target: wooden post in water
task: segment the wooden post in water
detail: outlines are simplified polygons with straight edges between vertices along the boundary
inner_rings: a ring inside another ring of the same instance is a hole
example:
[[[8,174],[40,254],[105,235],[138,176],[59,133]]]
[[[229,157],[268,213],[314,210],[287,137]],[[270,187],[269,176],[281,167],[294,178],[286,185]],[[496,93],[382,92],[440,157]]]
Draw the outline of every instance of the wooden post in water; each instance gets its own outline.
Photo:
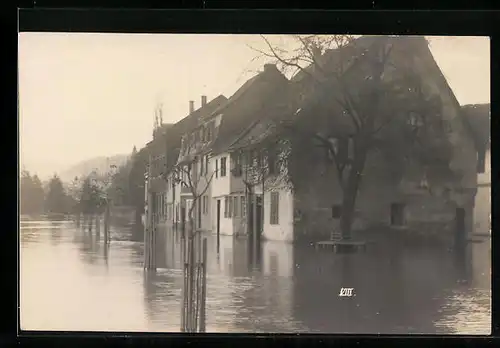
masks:
[[[88,230],[90,234],[92,231],[93,219],[93,215],[91,214],[89,214],[88,221]]]
[[[148,194],[148,210],[146,222],[147,227],[146,228],[146,235],[145,233],[146,238],[144,248],[145,248],[146,262],[145,261],[146,268],[148,271],[151,267],[151,244],[153,229],[153,216],[152,209],[153,211],[152,202],[152,194],[150,191]]]
[[[206,278],[207,270],[207,238],[203,238],[202,257],[202,283],[201,294],[200,313],[200,317],[199,332],[205,333],[206,329],[206,294],[207,282]]]
[[[150,243],[151,245],[152,223],[153,213],[151,183],[151,167],[152,159],[150,154],[149,159],[147,182],[146,184],[147,188],[147,204],[146,202],[147,211],[145,228],[144,239],[144,269],[149,270],[151,266],[151,250]]]
[[[187,300],[188,298],[187,293],[188,281],[187,283],[188,278],[187,277],[188,273],[187,272],[186,243],[185,239],[181,238],[181,258],[183,270],[183,287],[182,292],[183,296],[182,297],[181,320],[181,331],[186,333],[187,329]]]
[[[101,216],[100,214],[96,214],[96,220],[95,218],[96,224],[96,241],[97,243],[100,239],[100,220]]]
[[[110,214],[110,201],[107,201],[106,204],[104,218],[104,241],[106,245],[109,241],[109,228],[110,222],[109,224]]]
[[[196,332],[199,332],[200,325],[199,318],[201,301],[203,300],[201,298],[202,294],[201,290],[202,284],[202,262],[201,233],[198,231],[196,234],[196,245],[197,243],[196,251],[197,249],[196,256],[196,263],[195,274],[196,278],[195,285],[195,301],[194,320],[195,324]]]
[[[252,198],[253,198],[252,203],[253,225],[252,246],[252,253],[253,265],[251,266],[256,267],[257,251],[258,236],[259,230],[258,232],[257,213],[257,196],[255,193]]]
[[[151,257],[150,264],[150,269],[154,271],[156,271],[156,239],[157,233],[158,215],[155,213],[153,213],[152,218],[151,238],[150,239],[150,253]]]
[[[192,224],[189,224],[188,229],[189,229],[188,238],[188,312],[189,316],[188,327],[189,333],[194,331],[194,324],[195,324],[193,320],[194,316],[194,299],[195,301],[194,293],[195,289],[194,288],[194,261],[195,263],[193,230]]]

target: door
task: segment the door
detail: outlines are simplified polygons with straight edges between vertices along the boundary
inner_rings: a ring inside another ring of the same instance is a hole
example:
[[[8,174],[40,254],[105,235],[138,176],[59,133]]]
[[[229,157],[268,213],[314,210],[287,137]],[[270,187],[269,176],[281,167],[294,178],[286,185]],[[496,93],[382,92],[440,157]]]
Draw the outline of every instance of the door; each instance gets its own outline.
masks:
[[[220,223],[221,205],[221,200],[218,199],[217,201],[216,212],[216,226],[217,244],[217,251],[219,251],[220,243]]]
[[[257,227],[256,225],[257,237],[261,238],[260,237],[261,233],[262,233],[263,221],[263,211],[262,196],[257,196],[256,199],[256,221]]]
[[[396,226],[403,226],[405,221],[404,217],[404,213],[405,205],[401,203],[395,203],[391,204],[391,225]]]

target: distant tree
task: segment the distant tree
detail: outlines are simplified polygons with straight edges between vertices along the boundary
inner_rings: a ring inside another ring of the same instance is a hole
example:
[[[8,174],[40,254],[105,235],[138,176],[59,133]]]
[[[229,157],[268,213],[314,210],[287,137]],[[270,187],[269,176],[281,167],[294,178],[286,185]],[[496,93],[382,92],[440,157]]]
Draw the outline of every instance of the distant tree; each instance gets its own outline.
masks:
[[[68,213],[67,196],[62,182],[60,178],[56,175],[54,175],[49,182],[48,189],[45,201],[45,210],[50,213]]]
[[[97,210],[99,199],[99,193],[96,186],[94,186],[90,177],[86,177],[83,181],[80,196],[79,203],[82,213],[87,214],[93,214],[97,212]]]
[[[130,169],[128,176],[127,188],[129,200],[128,199],[129,204],[135,207],[136,213],[136,220],[140,222],[140,217],[144,212],[144,201],[145,197],[144,186],[144,175],[146,170],[147,158],[147,148],[142,148],[131,158]]]
[[[42,212],[44,207],[45,193],[42,182],[41,181],[37,175],[35,174],[32,178],[32,191],[33,189],[32,198],[34,207],[36,212]]]
[[[20,210],[21,214],[37,214],[42,212],[43,210],[44,192],[42,184],[40,180],[37,175],[31,176],[29,172],[24,169],[21,174],[20,183]]]

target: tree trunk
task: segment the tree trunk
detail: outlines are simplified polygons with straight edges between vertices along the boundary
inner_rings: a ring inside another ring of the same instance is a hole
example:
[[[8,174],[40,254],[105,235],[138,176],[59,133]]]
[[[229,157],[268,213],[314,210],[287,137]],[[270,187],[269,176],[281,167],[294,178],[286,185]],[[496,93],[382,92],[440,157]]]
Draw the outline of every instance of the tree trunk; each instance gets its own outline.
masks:
[[[341,211],[340,225],[341,233],[342,240],[349,240],[351,237],[351,233],[357,196],[361,181],[367,154],[367,150],[363,148],[360,148],[355,151],[352,167],[349,171],[348,181],[343,193],[343,199]]]

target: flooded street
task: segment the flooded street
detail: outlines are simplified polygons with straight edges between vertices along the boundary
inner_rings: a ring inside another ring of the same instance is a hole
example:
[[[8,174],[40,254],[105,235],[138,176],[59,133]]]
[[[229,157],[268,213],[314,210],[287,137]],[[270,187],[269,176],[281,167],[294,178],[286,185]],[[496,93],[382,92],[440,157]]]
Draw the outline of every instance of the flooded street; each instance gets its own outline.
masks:
[[[452,253],[438,248],[370,245],[365,253],[341,255],[277,242],[264,242],[258,260],[253,260],[245,239],[221,236],[218,254],[216,236],[208,236],[207,332],[265,332],[378,333],[394,334],[427,333],[489,334],[491,325],[490,241],[470,244],[466,257],[459,261]],[[110,245],[106,248],[101,240],[96,242],[95,235],[76,227],[72,221],[22,221],[20,235],[20,284],[21,328],[25,330],[134,331],[180,332],[182,274],[178,233],[169,230],[158,235],[157,272],[146,274],[143,269],[143,244],[140,237],[134,237],[133,229],[112,227]],[[354,288],[354,297],[340,297],[339,293],[342,287]]]

